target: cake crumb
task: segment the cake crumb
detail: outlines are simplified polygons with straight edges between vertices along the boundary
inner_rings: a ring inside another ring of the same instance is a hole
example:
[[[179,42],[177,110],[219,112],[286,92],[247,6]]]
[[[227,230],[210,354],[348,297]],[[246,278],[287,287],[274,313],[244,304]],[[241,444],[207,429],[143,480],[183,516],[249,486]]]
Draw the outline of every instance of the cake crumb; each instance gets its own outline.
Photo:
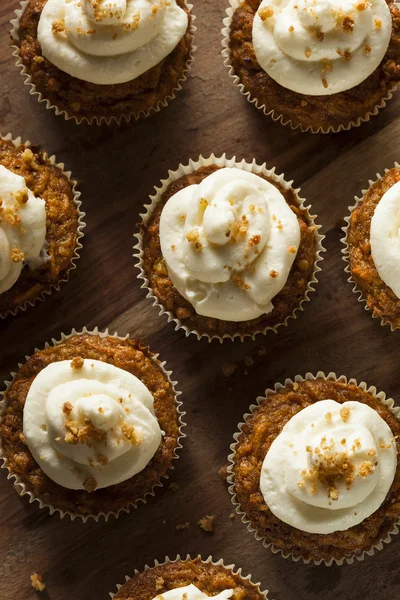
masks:
[[[56,35],[64,32],[65,30],[65,24],[64,20],[60,19],[56,20],[52,23],[52,31],[53,35]]]
[[[24,260],[24,253],[20,250],[17,248],[13,248],[11,254],[11,260],[15,263],[23,262]]]
[[[165,583],[163,578],[161,577],[157,577],[156,580],[156,591],[158,591],[163,588],[164,584]]]
[[[262,346],[258,349],[258,355],[260,356],[264,356],[266,353],[266,348]]]
[[[228,477],[228,465],[225,465],[220,468],[218,472],[220,477],[224,480],[226,481]]]
[[[229,517],[231,520],[235,519],[235,515],[236,517],[235,513],[231,513],[229,516]]]
[[[296,391],[299,389],[299,385],[298,382],[294,382],[293,385],[293,390]]]
[[[72,404],[69,402],[65,402],[62,409],[64,414],[70,415],[69,414],[72,412],[73,408]]]
[[[190,523],[188,522],[181,524],[177,524],[176,526],[176,530],[180,531],[181,530],[187,530],[189,527]]]
[[[173,492],[175,493],[180,490],[180,486],[175,482],[171,482],[169,486],[169,489]]]
[[[226,377],[230,377],[234,374],[237,367],[235,365],[227,363],[224,363],[222,366],[222,372],[225,378]]]
[[[264,21],[270,18],[274,15],[274,11],[272,7],[270,6],[266,6],[262,8],[261,8],[258,13],[262,21]]]
[[[348,421],[350,414],[350,409],[347,407],[342,407],[340,410],[340,415],[343,421],[346,422]]]
[[[198,522],[199,527],[206,532],[211,533],[214,531],[214,516],[212,515],[205,515],[207,516],[201,518]]]
[[[38,573],[34,572],[30,577],[32,587],[36,590],[36,591],[41,592],[46,589],[46,586],[42,577]]]
[[[70,364],[71,368],[78,370],[84,367],[84,359],[81,357],[75,357],[71,362]]]
[[[246,366],[250,366],[254,365],[254,361],[252,357],[250,356],[246,356],[244,359],[244,363]]]

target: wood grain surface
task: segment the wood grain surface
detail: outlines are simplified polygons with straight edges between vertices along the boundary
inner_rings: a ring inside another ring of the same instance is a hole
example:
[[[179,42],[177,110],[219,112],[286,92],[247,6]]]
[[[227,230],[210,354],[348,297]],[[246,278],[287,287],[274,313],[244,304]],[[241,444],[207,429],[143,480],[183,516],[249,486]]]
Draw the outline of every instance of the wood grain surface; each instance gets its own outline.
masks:
[[[81,260],[69,283],[44,303],[0,323],[0,376],[3,381],[23,357],[59,333],[86,326],[108,328],[143,339],[164,358],[178,379],[187,415],[187,439],[171,479],[181,487],[175,494],[167,484],[146,505],[129,515],[98,524],[62,521],[17,496],[4,470],[0,475],[0,600],[31,600],[37,597],[28,579],[35,570],[43,576],[48,588],[40,597],[47,600],[105,600],[127,574],[167,555],[203,553],[240,566],[268,589],[273,600],[394,600],[400,598],[399,538],[364,562],[342,567],[306,566],[273,555],[253,538],[238,518],[231,520],[232,507],[226,486],[217,472],[226,459],[237,423],[253,400],[276,381],[309,371],[332,371],[372,383],[400,403],[400,334],[380,326],[360,305],[346,280],[341,253],[341,224],[354,197],[375,174],[399,159],[400,119],[400,92],[382,113],[360,128],[339,135],[321,136],[295,133],[274,123],[246,102],[233,87],[221,58],[221,25],[227,0],[196,0],[197,48],[195,66],[184,90],[168,109],[139,125],[116,129],[77,126],[56,116],[30,97],[11,55],[8,31],[17,0],[0,0],[0,130],[42,145],[64,162],[78,180],[88,224]],[[152,308],[138,282],[132,254],[133,235],[142,204],[170,167],[210,152],[265,162],[295,181],[315,209],[326,235],[326,255],[317,292],[298,319],[276,335],[259,336],[256,342],[211,344],[177,332]],[[215,515],[215,533],[206,535],[196,524],[206,514]],[[222,366],[225,362],[238,366],[233,377],[223,377]],[[176,531],[176,524],[190,522],[188,531]]]

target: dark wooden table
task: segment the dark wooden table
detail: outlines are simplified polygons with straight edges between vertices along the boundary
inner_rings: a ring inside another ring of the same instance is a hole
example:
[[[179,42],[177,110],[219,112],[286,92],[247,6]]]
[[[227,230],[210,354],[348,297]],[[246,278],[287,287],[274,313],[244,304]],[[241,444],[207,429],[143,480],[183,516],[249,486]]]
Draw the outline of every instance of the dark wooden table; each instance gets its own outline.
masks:
[[[221,59],[221,25],[226,3],[222,0],[198,0],[196,4],[198,49],[191,77],[178,99],[159,115],[136,126],[118,129],[79,127],[53,115],[28,94],[10,53],[8,36],[9,24],[18,0],[1,0],[0,74],[0,131],[43,145],[68,166],[78,180],[88,224],[79,266],[61,292],[17,317],[0,322],[0,350],[1,380],[25,357],[55,335],[85,326],[107,328],[143,339],[168,362],[178,381],[187,414],[187,439],[171,479],[181,487],[175,494],[166,484],[147,505],[129,515],[103,523],[60,520],[17,496],[3,469],[0,475],[0,600],[30,600],[37,597],[29,581],[34,570],[42,574],[48,587],[41,597],[51,600],[105,600],[126,575],[166,555],[209,554],[241,566],[270,591],[272,600],[394,600],[400,598],[399,538],[363,563],[330,568],[296,564],[273,555],[255,540],[238,518],[230,520],[232,509],[229,494],[217,471],[225,462],[236,425],[252,401],[276,381],[309,371],[332,371],[372,383],[400,402],[400,335],[380,326],[360,305],[347,282],[341,257],[340,228],[354,197],[368,181],[399,158],[400,120],[400,93],[377,118],[357,130],[327,137],[299,134],[275,124],[247,103],[233,87]],[[212,152],[265,162],[295,181],[318,214],[325,234],[327,253],[316,294],[298,319],[276,335],[259,336],[256,342],[209,344],[175,331],[149,304],[138,282],[132,254],[133,235],[141,207],[168,169],[199,155]],[[216,515],[214,534],[203,533],[196,522],[206,514]],[[233,377],[223,377],[222,364],[234,364],[238,367]],[[176,531],[176,524],[191,522],[188,530]],[[253,357],[254,365],[246,366],[245,357]],[[266,347],[266,355],[258,354],[261,347]]]

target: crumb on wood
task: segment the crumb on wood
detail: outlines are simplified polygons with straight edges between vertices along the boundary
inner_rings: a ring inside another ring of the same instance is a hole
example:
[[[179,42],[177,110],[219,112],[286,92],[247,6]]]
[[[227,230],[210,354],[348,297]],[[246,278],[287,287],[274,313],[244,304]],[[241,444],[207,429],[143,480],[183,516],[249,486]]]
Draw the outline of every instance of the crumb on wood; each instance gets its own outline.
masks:
[[[236,517],[235,513],[231,513],[229,516],[229,517],[231,520],[235,519],[235,515]]]
[[[180,486],[176,483],[175,482],[171,482],[169,486],[169,489],[174,493],[180,490]]]
[[[205,515],[207,516],[201,518],[198,522],[199,527],[206,532],[211,533],[214,531],[214,518],[216,518],[212,515]]]
[[[218,472],[221,478],[225,481],[227,480],[228,476],[228,465],[225,465],[221,467]]]
[[[247,366],[252,366],[254,363],[254,361],[252,357],[250,356],[246,356],[244,359],[244,364]]]
[[[235,365],[227,363],[224,363],[222,367],[222,372],[225,378],[226,377],[230,377],[234,374],[237,367]]]
[[[38,573],[34,572],[30,577],[32,587],[38,592],[42,592],[46,587],[45,583],[44,583],[43,579]]]
[[[177,531],[186,530],[189,528],[190,523],[188,522],[180,524],[178,524],[176,525],[176,529]]]

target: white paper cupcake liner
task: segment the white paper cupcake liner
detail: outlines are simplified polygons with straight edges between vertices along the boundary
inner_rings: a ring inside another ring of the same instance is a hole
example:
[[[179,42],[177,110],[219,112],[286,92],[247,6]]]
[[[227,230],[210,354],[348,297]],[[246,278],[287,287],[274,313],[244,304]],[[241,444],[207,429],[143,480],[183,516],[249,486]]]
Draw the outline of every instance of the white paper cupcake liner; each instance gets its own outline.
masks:
[[[226,566],[222,558],[216,561],[210,555],[207,559],[203,560],[200,554],[195,558],[200,560],[205,565],[210,564],[214,566],[220,566],[238,576],[244,581],[249,582],[264,600],[268,600],[268,590],[262,591],[261,592],[260,583],[253,583],[251,579],[251,575],[243,576],[241,568],[237,568],[234,563]],[[190,561],[194,560],[188,553],[184,559],[179,555],[174,559],[170,559],[169,557],[165,557],[164,561],[160,562],[156,559],[153,566],[148,566],[147,563],[142,571],[135,569],[133,577],[126,576],[124,584],[117,584],[117,593],[110,592],[109,596],[113,599],[122,587],[135,576],[141,573],[155,569],[155,568],[180,561]]]
[[[186,5],[190,12],[191,18],[189,30],[192,40],[191,48],[187,62],[180,78],[176,83],[176,87],[163,99],[149,109],[122,115],[119,117],[112,115],[108,118],[104,116],[94,116],[90,118],[85,116],[80,117],[70,114],[65,110],[59,108],[44,96],[42,92],[38,91],[20,56],[20,50],[18,46],[19,36],[18,32],[21,18],[30,0],[21,0],[19,9],[15,10],[15,17],[11,21],[12,28],[10,34],[13,41],[12,50],[12,55],[16,60],[15,64],[24,78],[24,84],[29,87],[29,93],[37,98],[38,102],[45,104],[46,109],[54,111],[57,116],[60,115],[66,120],[72,120],[78,125],[85,123],[91,125],[98,125],[117,126],[123,123],[131,123],[139,121],[158,113],[165,108],[175,99],[177,94],[182,90],[184,84],[188,78],[194,59],[194,54],[197,48],[193,44],[194,36],[197,28],[194,24],[196,17],[193,13],[193,5],[187,2]]]
[[[386,397],[385,392],[378,392],[375,386],[369,386],[364,382],[358,383],[354,378],[348,379],[345,375],[338,376],[331,371],[327,376],[324,372],[320,371],[315,375],[308,373],[304,376],[297,375],[293,380],[288,377],[283,383],[276,383],[274,387],[266,390],[265,395],[257,398],[256,403],[249,406],[249,412],[244,414],[242,420],[238,425],[238,430],[233,436],[235,441],[230,446],[231,453],[228,457],[228,476],[227,480],[232,503],[235,508],[236,512],[247,527],[248,531],[254,534],[255,539],[262,542],[263,546],[270,549],[275,554],[280,554],[283,558],[290,559],[296,562],[300,561],[306,564],[310,564],[331,566],[334,564],[340,566],[346,563],[351,564],[361,561],[367,556],[372,556],[375,552],[383,549],[384,545],[390,543],[393,536],[399,533],[400,520],[399,519],[385,537],[361,554],[340,559],[334,558],[327,560],[322,559],[316,560],[299,555],[295,555],[291,552],[278,548],[271,542],[267,542],[266,538],[259,534],[241,507],[236,495],[234,465],[236,448],[246,422],[266,399],[269,395],[278,392],[287,386],[306,381],[312,381],[318,379],[326,379],[336,381],[341,381],[347,384],[354,384],[362,390],[372,395],[388,408],[396,418],[400,420],[400,407],[395,405],[394,400]]]
[[[117,511],[104,511],[98,514],[85,514],[66,511],[56,508],[37,497],[26,486],[22,478],[11,471],[8,466],[8,461],[3,451],[2,444],[0,438],[0,453],[1,469],[8,469],[8,474],[7,479],[13,479],[15,488],[19,496],[28,496],[29,503],[37,502],[41,509],[45,508],[49,509],[50,515],[58,513],[61,519],[66,516],[73,520],[80,518],[84,523],[91,519],[98,522],[101,517],[106,521],[113,515],[116,519],[123,513],[128,513],[137,508],[140,503],[146,504],[148,499],[155,496],[155,490],[159,487],[163,487],[163,479],[169,479],[169,473],[175,468],[173,463],[166,473],[162,474],[158,482],[142,497],[122,508]],[[178,382],[172,380],[172,371],[166,370],[166,361],[159,361],[159,354],[152,354],[151,358],[161,369],[171,385],[174,392],[176,409],[179,423],[179,434],[173,456],[173,462],[179,458],[178,452],[183,448],[182,442],[186,435],[182,430],[186,425],[183,419],[186,413],[182,409],[183,403],[178,399],[181,394],[176,388]],[[77,330],[73,329],[69,335],[62,333],[59,339],[52,338],[51,343],[46,342],[44,349],[63,343],[73,336],[86,335],[84,334],[99,336],[100,338],[113,337],[123,340],[130,339],[129,333],[123,337],[116,333],[110,334],[107,328],[103,333],[97,328],[90,330],[85,327],[81,330]],[[2,419],[7,402],[6,395],[18,372],[11,372],[11,379],[4,383],[5,388],[0,394],[0,422]],[[18,371],[22,367],[22,363],[18,363]],[[28,354],[24,359],[29,360],[30,356]],[[35,348],[34,353],[40,351],[40,349]]]
[[[368,180],[369,188],[361,190],[361,197],[356,196],[354,197],[355,203],[348,207],[349,215],[345,219],[346,225],[341,229],[345,234],[341,241],[344,246],[345,247],[341,250],[343,259],[346,264],[345,271],[349,276],[347,280],[353,287],[353,293],[355,293],[360,303],[364,305],[364,309],[372,315],[372,318],[380,320],[381,326],[389,325],[392,331],[399,328],[394,326],[391,322],[375,314],[367,305],[366,299],[353,278],[351,273],[350,262],[350,253],[348,243],[348,233],[352,211],[359,206],[370,187],[384,177],[377,172],[375,180]],[[394,166],[396,168],[400,168],[400,164],[395,161]],[[385,169],[384,174],[385,174],[391,169]]]
[[[229,0],[230,5],[226,10],[227,17],[223,20],[224,27],[222,29],[222,45],[223,47],[222,54],[225,66],[229,69],[229,75],[235,85],[243,96],[252,104],[275,122],[279,122],[282,126],[289,126],[292,130],[299,131],[306,133],[320,134],[337,133],[343,131],[347,131],[369,121],[371,117],[377,115],[379,111],[385,107],[387,102],[393,97],[393,93],[397,88],[397,84],[393,84],[387,92],[387,95],[375,106],[373,111],[346,124],[342,124],[336,127],[330,126],[327,128],[320,127],[306,126],[301,123],[295,124],[288,118],[280,114],[279,111],[268,109],[266,105],[254,97],[250,93],[241,82],[231,63],[230,40],[230,31],[233,15],[237,8],[242,4],[242,0]]]
[[[73,194],[73,202],[76,207],[78,215],[78,223],[76,245],[69,269],[59,280],[43,290],[39,296],[22,304],[11,310],[8,310],[4,313],[0,313],[0,320],[4,319],[10,315],[15,316],[18,312],[26,311],[28,307],[31,307],[38,303],[43,301],[55,291],[59,291],[62,283],[69,281],[71,271],[75,270],[80,256],[80,252],[82,248],[82,242],[84,235],[83,231],[86,226],[84,219],[86,215],[81,209],[82,202],[80,201],[81,194],[77,189],[77,182],[72,179],[72,173],[69,171],[65,171],[65,167],[64,163],[58,163],[54,155],[49,157],[47,153],[43,151],[43,158],[49,163],[59,168],[67,179],[71,185]],[[28,148],[33,145],[30,141],[23,142],[20,137],[14,139],[10,133],[5,136],[0,135],[0,139],[7,141],[11,141],[14,146],[17,147],[22,144]]]
[[[184,329],[186,336],[193,333],[198,339],[205,338],[210,342],[215,339],[222,343],[226,339],[233,340],[238,337],[242,341],[250,336],[253,340],[257,334],[265,334],[269,331],[277,332],[279,326],[287,326],[291,318],[295,319],[298,313],[304,310],[304,304],[310,301],[310,294],[315,291],[315,284],[319,283],[316,275],[322,268],[318,265],[323,259],[322,254],[326,251],[321,242],[326,237],[319,233],[321,226],[315,224],[316,216],[310,213],[311,205],[306,205],[306,200],[300,197],[300,188],[296,188],[295,192],[301,209],[306,211],[307,217],[315,225],[316,255],[313,272],[308,284],[303,298],[295,309],[283,322],[273,326],[267,326],[252,334],[248,333],[241,333],[218,335],[211,335],[197,331],[184,324],[171,312],[165,309],[153,292],[145,272],[143,260],[144,253],[142,232],[135,234],[134,256],[137,260],[136,265],[140,272],[138,278],[143,281],[141,288],[147,290],[147,296],[159,310],[159,315],[166,315],[169,322],[175,322],[175,330]],[[152,216],[153,212],[169,185],[174,181],[203,167],[214,165],[221,167],[234,167],[258,174],[262,174],[280,185],[285,189],[292,189],[293,180],[285,181],[284,174],[278,175],[274,168],[268,170],[265,163],[259,166],[254,159],[250,164],[244,160],[237,162],[235,157],[228,159],[224,153],[220,158],[213,154],[207,158],[200,156],[197,161],[190,160],[188,165],[180,164],[177,170],[169,172],[169,177],[161,181],[161,187],[156,187],[154,195],[150,196],[151,203],[144,206],[145,211],[140,214],[142,221],[141,225],[146,226]]]

